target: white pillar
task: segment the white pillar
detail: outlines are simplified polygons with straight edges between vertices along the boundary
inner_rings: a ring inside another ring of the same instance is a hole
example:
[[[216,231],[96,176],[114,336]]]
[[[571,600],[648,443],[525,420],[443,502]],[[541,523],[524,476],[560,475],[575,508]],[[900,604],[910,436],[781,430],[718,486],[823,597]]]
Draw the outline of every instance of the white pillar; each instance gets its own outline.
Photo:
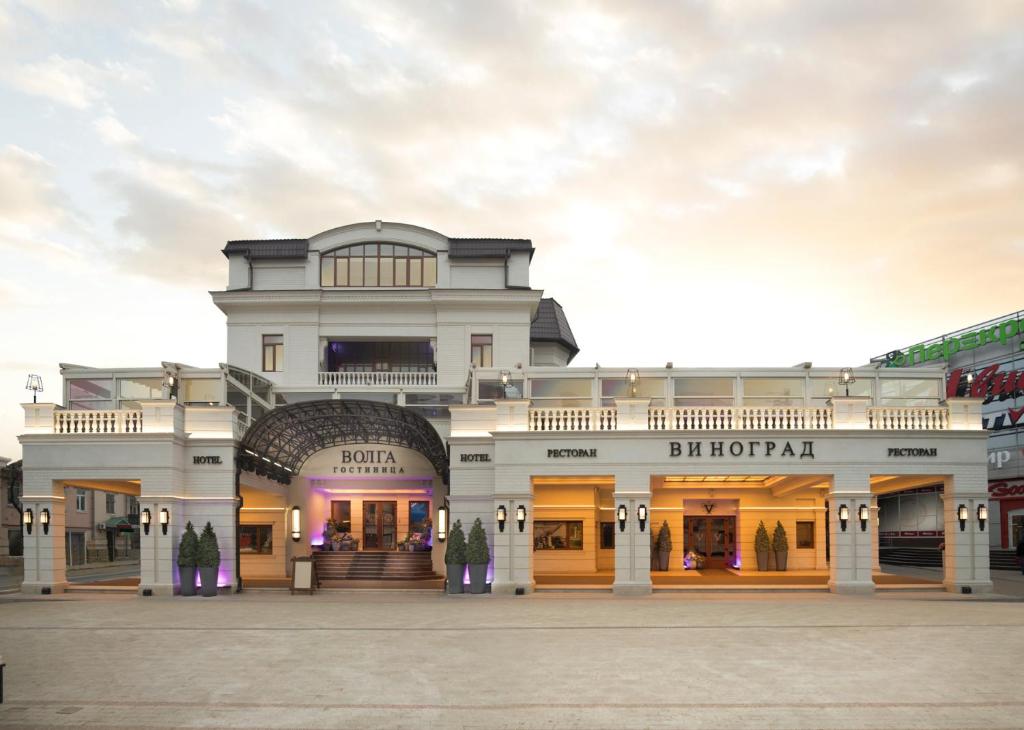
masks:
[[[26,530],[24,536],[22,593],[63,593],[67,585],[66,566],[65,500],[62,487],[53,486],[52,491],[59,491],[61,495],[32,493],[26,488],[22,503],[23,509],[32,511],[32,530],[30,535]],[[45,532],[42,523],[42,517],[44,510],[48,511],[49,523]]]
[[[872,495],[870,505],[870,532],[872,536],[872,555],[873,557],[872,564],[874,572],[881,572],[880,560],[878,523],[879,519],[877,496]]]
[[[649,482],[642,486],[634,486],[635,480],[621,478],[617,476],[614,495],[615,549],[615,575],[613,587],[614,593],[622,595],[644,595],[652,592],[650,569],[651,492]],[[637,516],[637,510],[641,504],[647,506],[648,518],[642,532]],[[626,511],[626,521],[624,531],[621,527],[619,519],[619,506],[624,504]]]
[[[146,535],[144,529],[140,537],[140,595],[172,595],[180,591],[177,561],[178,546],[185,528],[184,510],[180,499],[164,496],[148,498],[144,494],[140,499],[140,510],[149,509],[151,513],[150,533]],[[169,519],[165,536],[160,520],[162,509],[167,509]],[[145,483],[141,491],[145,492]],[[201,524],[196,533],[201,530]]]
[[[977,466],[964,468],[944,480],[943,502],[944,524],[944,588],[951,592],[991,592],[993,587],[990,574],[989,523],[985,527],[985,532],[981,531],[978,519],[978,507],[982,505],[988,506],[987,467],[984,461]],[[959,514],[961,504],[966,508],[966,519],[962,529]]]
[[[491,528],[490,533],[493,537],[493,561],[494,569],[491,592],[511,594],[520,588],[529,593],[534,590],[533,536],[534,506],[532,480],[527,476],[495,473],[495,495],[491,503]],[[503,532],[498,529],[497,510],[502,504],[505,508],[507,516]],[[521,530],[517,519],[517,513],[520,506],[526,510],[526,519]]]
[[[831,479],[829,498],[830,559],[829,568],[829,590],[836,593],[872,593],[875,587],[872,578],[873,554],[876,530],[870,510],[871,502],[870,482],[868,474],[859,472],[837,472]],[[841,508],[844,504],[848,512],[849,517],[844,530],[839,517]],[[868,518],[863,527],[859,515],[861,505],[868,509]]]

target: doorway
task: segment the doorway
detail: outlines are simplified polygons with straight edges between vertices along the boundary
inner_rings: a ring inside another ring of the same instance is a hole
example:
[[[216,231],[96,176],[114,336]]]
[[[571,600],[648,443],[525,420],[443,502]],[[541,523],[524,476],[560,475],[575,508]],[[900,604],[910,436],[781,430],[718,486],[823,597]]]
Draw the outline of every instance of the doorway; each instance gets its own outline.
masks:
[[[692,551],[705,556],[705,568],[721,568],[732,567],[735,563],[735,516],[686,516],[684,519],[685,555]]]
[[[363,501],[363,513],[364,519],[363,530],[364,550],[395,550],[397,543],[397,501]]]

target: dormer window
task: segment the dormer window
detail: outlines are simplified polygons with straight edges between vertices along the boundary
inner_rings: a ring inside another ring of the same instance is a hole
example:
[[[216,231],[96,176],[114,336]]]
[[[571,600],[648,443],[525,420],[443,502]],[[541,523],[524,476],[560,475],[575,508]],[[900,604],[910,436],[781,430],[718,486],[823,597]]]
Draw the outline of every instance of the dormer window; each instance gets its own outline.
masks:
[[[437,278],[437,256],[432,252],[406,245],[379,243],[349,245],[321,255],[321,287],[435,287]]]

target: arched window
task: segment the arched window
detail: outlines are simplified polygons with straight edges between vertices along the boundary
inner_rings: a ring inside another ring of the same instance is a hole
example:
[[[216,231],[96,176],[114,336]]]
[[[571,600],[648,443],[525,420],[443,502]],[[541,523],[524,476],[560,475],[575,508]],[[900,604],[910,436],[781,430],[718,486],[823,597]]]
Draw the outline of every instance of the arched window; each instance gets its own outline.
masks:
[[[436,287],[437,271],[436,255],[432,252],[406,245],[385,243],[369,243],[346,246],[321,255],[321,287]]]

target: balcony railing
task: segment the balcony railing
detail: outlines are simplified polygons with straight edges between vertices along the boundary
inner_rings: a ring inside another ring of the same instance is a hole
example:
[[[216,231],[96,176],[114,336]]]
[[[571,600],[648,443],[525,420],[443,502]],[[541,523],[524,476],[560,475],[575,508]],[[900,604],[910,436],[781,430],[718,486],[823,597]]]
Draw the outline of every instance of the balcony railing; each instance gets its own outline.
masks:
[[[318,384],[324,386],[359,387],[429,386],[437,386],[437,371],[413,372],[358,372],[340,371],[338,372],[319,372],[318,377]]]
[[[53,434],[66,434],[141,433],[143,429],[143,412],[139,410],[62,410],[54,412]]]
[[[826,407],[677,407],[673,408],[650,408],[648,412],[648,430],[822,430],[832,428],[832,410]]]
[[[869,428],[877,430],[896,430],[900,431],[915,430],[946,430],[950,429],[949,409],[945,407],[904,407],[882,406],[867,408]]]
[[[613,407],[602,407],[600,408],[530,408],[528,417],[529,431],[605,431],[617,429],[617,409]]]

